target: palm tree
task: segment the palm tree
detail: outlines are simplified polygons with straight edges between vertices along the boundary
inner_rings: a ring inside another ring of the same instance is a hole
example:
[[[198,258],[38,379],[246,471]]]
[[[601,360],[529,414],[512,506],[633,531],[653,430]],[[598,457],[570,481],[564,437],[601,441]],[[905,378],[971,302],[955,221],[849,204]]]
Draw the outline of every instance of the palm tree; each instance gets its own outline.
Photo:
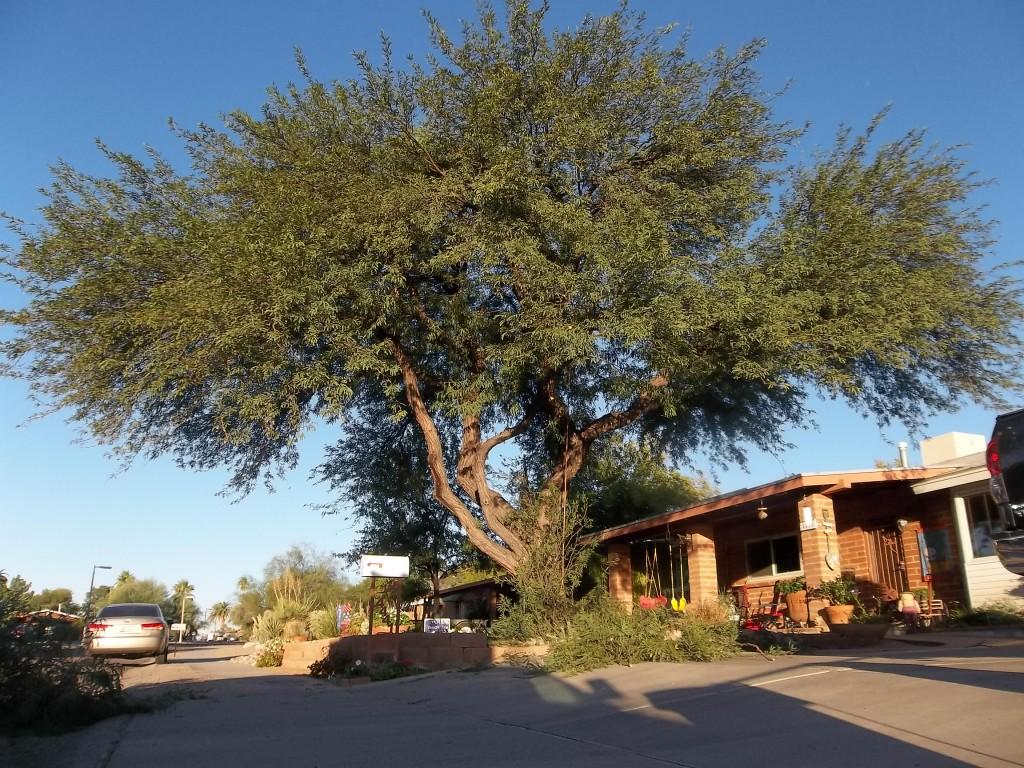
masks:
[[[214,604],[210,609],[209,615],[212,620],[218,623],[218,629],[223,629],[224,625],[230,616],[231,612],[231,607],[228,602],[222,601]]]
[[[184,621],[185,607],[185,601],[193,598],[195,587],[186,580],[181,580],[174,585],[173,590],[173,596],[176,609],[180,606],[181,616],[181,620]],[[179,640],[181,636],[179,633]]]

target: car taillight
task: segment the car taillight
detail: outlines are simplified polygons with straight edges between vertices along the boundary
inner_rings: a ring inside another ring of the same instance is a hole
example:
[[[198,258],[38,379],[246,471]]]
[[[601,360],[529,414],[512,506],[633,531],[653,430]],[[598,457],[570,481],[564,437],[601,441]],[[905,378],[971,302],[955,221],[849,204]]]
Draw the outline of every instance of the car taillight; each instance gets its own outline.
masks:
[[[992,477],[998,477],[1001,473],[999,446],[999,435],[997,434],[992,438],[987,447],[986,452],[986,457],[987,469]]]
[[[98,633],[102,632],[111,626],[106,624],[100,623],[90,623],[87,628],[87,631],[91,633]]]
[[[161,622],[157,622],[155,623],[143,623],[141,626],[142,629],[163,629],[165,625]]]

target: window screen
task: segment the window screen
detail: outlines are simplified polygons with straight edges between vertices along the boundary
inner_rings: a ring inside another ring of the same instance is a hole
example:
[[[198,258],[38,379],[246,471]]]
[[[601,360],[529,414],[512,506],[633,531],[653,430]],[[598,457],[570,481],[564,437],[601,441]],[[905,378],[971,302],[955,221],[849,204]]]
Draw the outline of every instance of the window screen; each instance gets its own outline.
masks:
[[[798,536],[792,535],[777,538],[748,542],[746,546],[748,570],[749,577],[761,577],[799,571],[801,568]]]

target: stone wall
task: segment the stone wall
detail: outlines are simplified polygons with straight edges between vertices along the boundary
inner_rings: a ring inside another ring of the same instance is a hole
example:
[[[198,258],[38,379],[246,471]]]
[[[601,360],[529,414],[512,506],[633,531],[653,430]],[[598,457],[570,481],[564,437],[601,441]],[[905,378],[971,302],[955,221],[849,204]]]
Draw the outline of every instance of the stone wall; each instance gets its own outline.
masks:
[[[494,663],[514,663],[525,658],[540,660],[546,655],[547,647],[543,645],[523,646],[489,645],[486,635],[473,633],[428,634],[415,632],[396,634],[374,635],[370,647],[370,662],[401,661],[432,670],[465,668]],[[329,653],[335,663],[340,666],[359,660],[367,661],[367,636],[362,635],[333,639],[286,644],[282,668],[300,673],[308,671],[308,666]]]

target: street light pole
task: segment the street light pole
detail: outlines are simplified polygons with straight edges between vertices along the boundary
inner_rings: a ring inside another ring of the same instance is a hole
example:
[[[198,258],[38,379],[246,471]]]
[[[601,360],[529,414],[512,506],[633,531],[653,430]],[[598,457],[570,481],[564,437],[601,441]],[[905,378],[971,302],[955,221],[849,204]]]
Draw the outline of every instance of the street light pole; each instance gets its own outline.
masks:
[[[93,598],[93,594],[95,575],[95,571],[98,569],[104,569],[108,570],[112,568],[111,566],[99,565],[94,565],[92,569],[92,573],[89,590],[86,600],[86,604],[85,619],[88,620],[91,616]]]

